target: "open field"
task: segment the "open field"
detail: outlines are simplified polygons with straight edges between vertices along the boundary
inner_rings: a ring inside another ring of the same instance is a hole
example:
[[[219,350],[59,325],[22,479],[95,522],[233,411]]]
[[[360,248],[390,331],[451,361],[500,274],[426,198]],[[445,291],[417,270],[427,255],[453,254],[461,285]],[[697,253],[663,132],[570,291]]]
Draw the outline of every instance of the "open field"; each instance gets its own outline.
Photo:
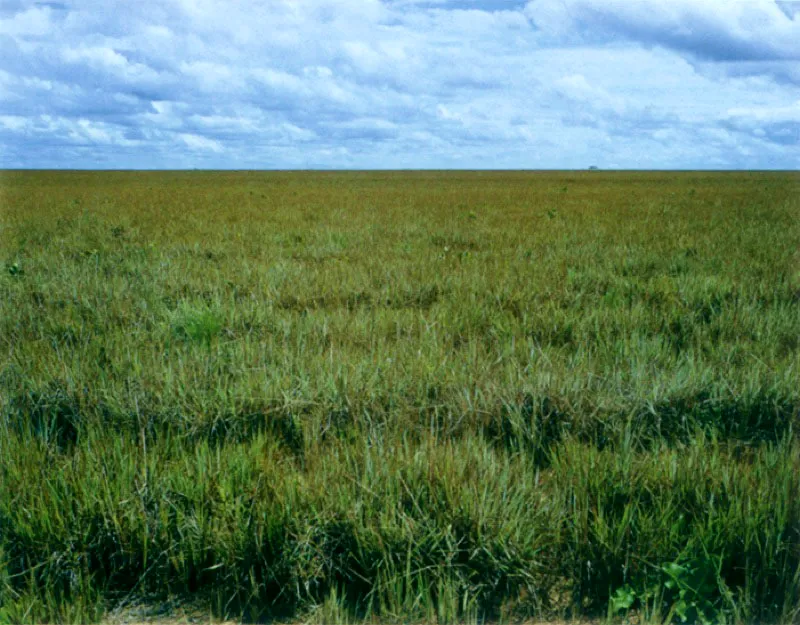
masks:
[[[628,607],[644,620],[793,622],[800,616],[800,176],[788,173],[251,173],[3,172],[0,183],[0,621],[93,620],[115,605],[138,601],[198,601],[219,618],[451,620],[624,616]]]

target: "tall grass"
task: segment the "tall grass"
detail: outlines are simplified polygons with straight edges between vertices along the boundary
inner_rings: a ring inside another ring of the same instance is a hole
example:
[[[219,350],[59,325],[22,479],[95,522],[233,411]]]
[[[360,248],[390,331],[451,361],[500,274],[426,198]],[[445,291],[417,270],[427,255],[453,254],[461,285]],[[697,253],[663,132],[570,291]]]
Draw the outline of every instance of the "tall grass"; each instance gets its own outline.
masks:
[[[153,173],[5,172],[0,183],[0,621],[97,620],[108,609],[134,600],[202,602],[217,615],[261,619],[315,615],[320,620],[467,620],[639,614],[653,620],[792,622],[800,616],[800,177],[786,173]]]

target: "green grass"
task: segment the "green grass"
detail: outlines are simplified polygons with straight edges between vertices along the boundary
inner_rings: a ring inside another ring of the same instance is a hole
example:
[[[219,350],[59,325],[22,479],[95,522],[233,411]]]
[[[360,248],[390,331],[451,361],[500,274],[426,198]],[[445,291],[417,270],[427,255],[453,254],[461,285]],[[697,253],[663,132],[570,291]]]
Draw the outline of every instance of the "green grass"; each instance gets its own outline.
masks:
[[[434,621],[636,615],[648,621],[794,622],[800,615],[800,179],[792,173],[251,173],[3,172],[0,183],[0,621],[92,621],[126,601],[200,602],[219,618]]]

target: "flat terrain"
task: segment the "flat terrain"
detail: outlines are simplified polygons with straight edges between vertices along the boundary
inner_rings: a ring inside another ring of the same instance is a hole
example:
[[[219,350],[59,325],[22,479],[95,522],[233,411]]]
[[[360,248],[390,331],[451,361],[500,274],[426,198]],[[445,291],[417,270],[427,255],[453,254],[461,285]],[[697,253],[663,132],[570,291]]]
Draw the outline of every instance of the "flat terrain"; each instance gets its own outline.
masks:
[[[236,172],[0,172],[0,621],[90,621],[137,602],[200,605],[215,618],[420,621],[626,617],[650,620],[793,622],[800,614],[800,175],[789,173],[472,172],[272,173]]]

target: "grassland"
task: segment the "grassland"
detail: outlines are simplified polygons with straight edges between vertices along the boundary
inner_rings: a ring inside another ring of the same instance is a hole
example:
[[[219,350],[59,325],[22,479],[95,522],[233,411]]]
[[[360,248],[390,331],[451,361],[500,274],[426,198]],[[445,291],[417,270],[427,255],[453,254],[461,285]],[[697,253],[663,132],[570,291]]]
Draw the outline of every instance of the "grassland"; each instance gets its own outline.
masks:
[[[503,620],[635,614],[643,620],[797,622],[800,606],[800,176],[787,173],[251,173],[0,172],[0,621],[94,620],[111,607],[137,601],[198,601],[216,616],[255,619]]]

